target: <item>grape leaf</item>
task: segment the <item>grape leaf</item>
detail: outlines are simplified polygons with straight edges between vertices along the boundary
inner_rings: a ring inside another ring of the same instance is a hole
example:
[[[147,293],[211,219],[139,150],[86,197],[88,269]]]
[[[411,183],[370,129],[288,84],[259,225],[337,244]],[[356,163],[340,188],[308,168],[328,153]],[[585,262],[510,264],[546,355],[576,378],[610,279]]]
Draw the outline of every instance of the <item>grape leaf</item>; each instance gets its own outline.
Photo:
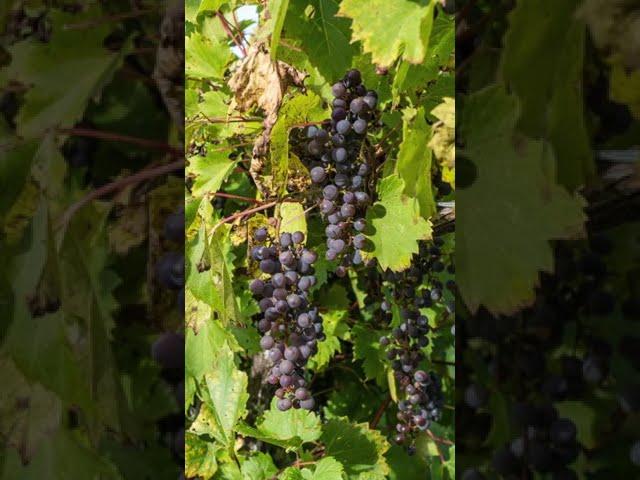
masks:
[[[217,354],[214,367],[209,373],[205,374],[205,380],[208,392],[205,402],[210,406],[217,429],[213,433],[219,442],[226,446],[232,445],[234,441],[233,431],[236,424],[246,413],[245,409],[248,398],[246,391],[248,382],[246,373],[239,370],[235,365],[233,352],[225,345]]]
[[[279,214],[281,219],[280,230],[281,233],[287,232],[292,233],[298,231],[302,232],[305,236],[305,242],[307,239],[307,223],[303,205],[301,203],[293,202],[284,202],[279,205]]]
[[[235,166],[235,162],[229,160],[227,152],[213,150],[204,157],[198,156],[193,156],[189,158],[189,165],[186,170],[187,174],[196,176],[192,189],[192,194],[197,197],[209,193],[213,194],[219,190],[223,182],[232,171]]]
[[[226,66],[232,59],[232,53],[225,43],[216,39],[208,38],[196,32],[185,38],[185,50],[186,54],[185,67],[185,77],[209,79],[214,80],[223,78]]]
[[[623,65],[616,61],[612,67],[610,83],[610,96],[613,101],[619,103],[626,104],[636,119],[640,119],[640,71],[635,71],[627,72]]]
[[[382,332],[365,328],[361,325],[355,325],[351,331],[353,342],[354,358],[363,361],[363,368],[367,379],[376,379],[377,383],[381,385],[385,385],[386,371],[386,365],[383,352],[379,345],[379,340],[382,335]]]
[[[301,470],[293,467],[288,467],[282,472],[278,478],[281,480],[304,480],[304,478]]]
[[[338,0],[290,0],[289,9],[286,16],[284,27],[285,37],[290,39],[304,51],[311,64],[316,67],[324,79],[340,79],[352,63],[352,59],[357,50],[350,42],[350,36],[349,21],[336,16],[339,4]]]
[[[455,102],[453,98],[445,97],[443,102],[431,111],[432,115],[436,117],[439,121],[433,126],[433,135],[428,144],[441,165],[443,181],[455,186]]]
[[[353,20],[352,29],[352,41],[362,41],[364,51],[372,54],[372,60],[377,64],[384,67],[390,67],[399,56],[412,63],[418,64],[424,61],[427,50],[433,20],[435,1],[429,0],[425,1],[395,0],[391,2],[384,0],[372,0],[368,2],[362,2],[358,0],[342,0],[338,16],[346,17]]]
[[[324,428],[321,440],[325,445],[326,455],[333,457],[344,466],[345,472],[350,478],[371,479],[384,479],[389,472],[389,468],[384,455],[390,447],[385,437],[379,431],[369,429],[368,424],[364,423],[357,424],[349,421],[346,417],[329,419]]]
[[[277,58],[277,52],[282,31],[289,4],[289,0],[269,0],[268,10],[273,20],[271,34],[271,38],[270,49],[271,55],[274,60]]]
[[[303,478],[306,480],[341,480],[343,477],[344,469],[342,464],[332,457],[327,456],[323,458],[316,463],[314,471],[312,472],[307,469],[302,470]]]
[[[363,257],[370,258],[376,258],[382,268],[397,271],[404,270],[410,266],[412,255],[418,252],[418,241],[429,239],[431,235],[431,224],[421,216],[418,200],[404,194],[405,184],[403,180],[395,174],[381,180],[378,186],[379,200],[367,211],[367,223],[369,227],[366,232],[373,246],[372,250],[363,252]]]
[[[399,150],[396,165],[396,174],[405,182],[404,194],[418,200],[421,215],[427,220],[435,211],[434,195],[431,186],[431,160],[432,154],[431,150],[425,147],[429,140],[431,132],[425,118],[425,113],[422,108],[416,109],[408,108],[404,110],[403,121],[403,140]]]
[[[6,444],[11,446],[19,451],[23,462],[27,463],[31,460],[43,441],[49,441],[61,424],[62,414],[62,407],[59,397],[43,387],[38,383],[30,383],[16,367],[12,360],[3,355],[0,359],[0,369],[4,395],[4,400],[0,407],[0,432]]]
[[[296,125],[315,122],[319,122],[327,116],[327,112],[322,106],[321,98],[309,91],[306,95],[299,95],[284,103],[279,112],[278,118],[271,132],[270,161],[270,168],[274,188],[278,188],[278,193],[282,194],[286,192],[288,180],[290,175],[290,159],[295,156],[289,154],[289,132]]]
[[[213,443],[204,441],[198,436],[188,432],[185,433],[185,477],[194,477],[198,476],[204,480],[208,480],[213,477],[217,471],[218,467],[215,454],[220,447]]]
[[[37,480],[45,478],[53,480],[83,479],[98,478],[109,480],[122,480],[122,477],[113,463],[83,443],[71,431],[60,429],[50,441],[43,444],[41,449],[31,462],[25,465],[20,460],[14,450],[9,449],[4,459],[1,480],[13,480],[17,478],[24,480]]]
[[[99,97],[102,90],[122,64],[124,57],[130,53],[133,47],[132,42],[126,41],[119,52],[112,52],[106,49],[103,44],[105,38],[110,32],[109,28],[103,24],[89,30],[67,29],[58,29],[54,31],[49,43],[42,43],[33,38],[16,43],[8,48],[12,61],[0,77],[0,83],[4,83],[8,80],[19,82],[30,87],[24,97],[24,102],[17,116],[17,133],[24,138],[36,138],[52,127],[70,128],[81,118],[91,99]],[[92,8],[83,15],[74,15],[55,10],[50,11],[50,21],[54,24],[62,25],[92,18],[100,13],[96,8]]]
[[[243,479],[252,480],[269,480],[275,476],[278,472],[278,469],[269,455],[258,451],[256,454],[251,456],[243,461],[241,468]]]
[[[583,204],[579,197],[571,195],[554,182],[552,153],[543,142],[515,137],[515,128],[520,112],[517,98],[507,94],[502,86],[488,87],[466,98],[460,131],[466,147],[464,153],[478,168],[477,178],[470,187],[459,190],[460,202],[469,206],[458,214],[458,240],[456,250],[457,262],[460,266],[456,273],[456,280],[465,303],[473,312],[483,305],[496,314],[513,312],[532,301],[539,271],[553,271],[553,258],[550,240],[581,235],[584,221]]]
[[[598,443],[598,433],[596,429],[596,412],[593,407],[584,403],[577,401],[563,401],[554,404],[558,411],[560,417],[569,419],[573,421],[577,428],[577,438],[579,442],[587,448],[594,448]]]
[[[185,0],[185,18],[190,22],[195,23],[197,18],[200,13],[210,11],[216,11],[229,2],[226,0]]]
[[[506,86],[518,96],[521,102],[521,108],[518,127],[526,135],[533,138],[547,138],[553,147],[557,164],[557,173],[559,182],[572,190],[581,185],[595,173],[594,157],[591,151],[585,116],[582,83],[584,68],[585,25],[576,16],[576,10],[582,2],[578,0],[546,0],[542,3],[536,0],[525,0],[518,3],[509,16],[509,28],[505,35],[501,63],[501,72]],[[531,75],[531,65],[535,62],[537,71],[544,72],[544,75]],[[542,28],[529,28],[533,21]],[[553,15],[548,15],[548,11],[553,11]]]
[[[315,413],[302,409],[294,409],[292,408],[285,412],[277,411],[275,398],[271,404],[271,408],[265,412],[262,421],[254,428],[244,424],[240,424],[238,430],[241,434],[255,438],[288,449],[299,449],[303,443],[316,441],[321,435],[321,426],[320,419]]]

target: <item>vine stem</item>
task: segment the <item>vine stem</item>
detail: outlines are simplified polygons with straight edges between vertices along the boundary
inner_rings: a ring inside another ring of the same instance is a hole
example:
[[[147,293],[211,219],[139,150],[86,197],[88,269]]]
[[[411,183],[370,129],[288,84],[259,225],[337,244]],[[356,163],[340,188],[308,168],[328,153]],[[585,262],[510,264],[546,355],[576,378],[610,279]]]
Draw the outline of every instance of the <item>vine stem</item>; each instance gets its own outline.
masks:
[[[380,421],[383,414],[386,409],[389,405],[391,401],[392,400],[390,395],[388,395],[379,407],[369,425],[371,429],[375,429]]]
[[[55,228],[59,228],[67,224],[73,216],[82,208],[94,200],[120,190],[128,186],[158,177],[174,171],[183,169],[185,165],[184,160],[178,160],[171,163],[145,169],[139,172],[123,178],[114,181],[92,191],[77,202],[73,204],[66,210],[57,224]]]
[[[427,430],[428,434],[435,442],[443,444],[443,445],[452,446],[454,445],[454,442],[444,438],[436,436],[431,430]]]
[[[237,37],[232,31],[228,22],[222,13],[219,10],[216,14],[218,17],[224,30],[227,35],[246,57],[247,53],[245,46],[242,44],[242,40],[238,41]]]
[[[110,132],[103,131],[87,128],[66,128],[57,130],[59,133],[73,136],[93,138],[104,140],[127,143],[168,153],[176,157],[185,155],[181,150],[165,143],[147,139],[136,137]]]
[[[445,462],[445,459],[443,454],[440,448],[439,443],[436,439],[437,438],[430,430],[426,430],[429,437],[433,440],[437,450],[439,458],[442,464],[446,463]]]
[[[214,196],[223,198],[239,200],[243,201],[260,205],[264,203],[259,200],[247,197],[221,192],[215,192]]]
[[[234,214],[221,220],[213,229],[214,232],[222,225],[226,223],[231,222],[248,215],[276,206],[278,204],[277,200],[254,208],[248,209]]]

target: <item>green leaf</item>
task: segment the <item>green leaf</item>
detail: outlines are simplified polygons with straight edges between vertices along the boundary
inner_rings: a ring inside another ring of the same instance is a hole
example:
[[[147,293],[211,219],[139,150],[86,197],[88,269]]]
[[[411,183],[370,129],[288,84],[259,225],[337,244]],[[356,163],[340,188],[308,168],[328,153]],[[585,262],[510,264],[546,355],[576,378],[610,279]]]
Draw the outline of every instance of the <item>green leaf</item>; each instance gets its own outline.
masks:
[[[246,403],[249,397],[246,391],[248,382],[246,373],[239,370],[234,363],[234,356],[231,350],[225,346],[218,353],[214,367],[211,372],[205,375],[205,380],[209,395],[205,401],[211,408],[218,429],[216,439],[226,446],[232,445],[234,441],[233,431],[236,424],[246,413]]]
[[[268,10],[273,20],[273,26],[271,34],[271,42],[270,47],[271,55],[274,60],[277,58],[277,52],[281,34],[288,8],[289,4],[289,0],[269,0]]]
[[[271,134],[270,159],[270,168],[273,179],[273,185],[279,194],[286,194],[288,180],[290,173],[290,160],[289,145],[289,132],[296,125],[308,123],[319,122],[327,116],[327,112],[322,106],[322,99],[312,92],[309,92],[305,95],[299,95],[284,103],[279,112],[278,119],[273,128]]]
[[[55,29],[49,43],[42,43],[35,39],[29,39],[18,42],[8,48],[12,61],[0,77],[0,83],[7,80],[12,80],[30,87],[24,96],[24,103],[16,118],[18,134],[24,138],[37,138],[50,128],[72,128],[83,116],[86,108],[91,100],[100,96],[102,90],[111,80],[114,73],[121,67],[124,57],[130,53],[133,47],[132,42],[126,41],[119,52],[111,52],[104,47],[104,39],[111,31],[106,25],[102,24],[89,30],[82,29]],[[53,8],[48,16],[50,22],[55,25],[63,25],[67,23],[75,23],[100,16],[101,12],[97,8],[92,8],[82,15],[67,14]]]
[[[352,335],[354,354],[354,359],[362,360],[363,364],[363,368],[367,379],[375,379],[381,385],[385,385],[386,373],[386,365],[383,352],[379,345],[379,340],[384,332],[368,329],[362,325],[358,324],[352,328]]]
[[[303,471],[304,480],[342,480],[344,469],[342,464],[335,459],[327,456],[322,458],[315,466],[313,473],[309,472],[306,476],[304,473],[308,473]]]
[[[277,474],[278,470],[270,456],[261,452],[259,452],[243,460],[241,470],[243,479],[252,480],[269,480]]]
[[[208,38],[201,34],[196,32],[185,38],[185,50],[186,54],[185,67],[185,74],[188,78],[220,80],[224,77],[224,72],[227,65],[232,59],[232,54],[226,43],[218,40]]]
[[[41,449],[31,462],[25,465],[20,460],[14,450],[8,449],[0,479],[5,480],[13,480],[17,478],[24,480],[40,480],[44,478],[53,480],[84,479],[98,478],[108,480],[123,480],[115,466],[108,460],[92,449],[80,442],[78,438],[68,430],[59,430],[51,440],[43,444]]]
[[[326,455],[333,457],[344,466],[345,473],[350,478],[377,478],[384,479],[389,472],[389,468],[384,455],[389,448],[389,444],[383,435],[376,430],[371,430],[366,423],[355,424],[350,422],[347,417],[330,419],[325,425],[321,440],[325,445]]]
[[[560,417],[569,419],[573,421],[577,428],[577,439],[585,448],[590,449],[596,447],[598,443],[598,434],[596,430],[596,412],[593,407],[582,402],[574,401],[562,401],[554,404],[558,411]]]
[[[353,31],[352,36],[353,41],[361,41],[365,52],[371,53],[373,61],[380,66],[390,67],[399,56],[412,63],[418,64],[424,61],[427,50],[433,20],[435,1],[428,1],[395,0],[391,2],[384,0],[371,0],[367,2],[356,0],[342,0],[338,16],[346,17],[353,20],[352,27]]]
[[[237,430],[244,435],[253,437],[260,440],[289,449],[296,450],[300,448],[303,443],[316,441],[321,436],[321,426],[319,417],[315,413],[302,409],[291,409],[285,412],[278,411],[273,400],[269,410],[266,411],[262,420],[255,429],[242,423]]]
[[[20,452],[23,461],[27,462],[31,460],[43,442],[51,441],[52,436],[61,425],[62,417],[62,407],[60,398],[47,389],[43,388],[41,384],[29,382],[17,368],[12,360],[3,355],[0,359],[0,380],[3,386],[4,400],[0,406],[0,433],[6,443]]]
[[[579,0],[525,0],[519,1],[509,16],[509,28],[504,38],[504,47],[501,60],[501,71],[506,87],[520,99],[521,105],[518,129],[531,138],[546,138],[553,147],[557,164],[557,177],[560,183],[574,190],[595,173],[594,156],[591,151],[584,104],[582,83],[584,73],[585,25],[576,17],[576,10],[583,2]],[[531,65],[535,62],[537,72],[544,72],[544,75],[532,75]],[[541,28],[529,28],[534,22]]]
[[[210,442],[202,440],[198,435],[187,432],[185,434],[185,477],[194,477],[198,476],[204,480],[209,480],[217,472],[218,468],[216,457],[216,452],[220,447]]]
[[[230,161],[228,157],[228,152],[217,151],[213,150],[204,157],[198,156],[189,157],[189,165],[186,170],[188,175],[193,175],[196,177],[195,182],[192,188],[192,194],[197,197],[217,192],[226,178],[232,171],[235,166],[235,162]]]
[[[303,205],[301,203],[293,202],[285,202],[279,205],[279,214],[281,219],[280,228],[281,233],[287,232],[292,233],[298,231],[302,232],[305,236],[305,242],[307,235],[307,226],[306,217]]]
[[[347,69],[351,67],[353,56],[358,52],[354,45],[350,45],[350,34],[349,21],[336,16],[339,4],[338,0],[313,0],[301,1],[297,0],[290,2],[284,25],[284,30],[286,38],[304,51],[308,60],[312,66],[316,67],[322,77],[330,81],[334,81],[342,77]]]
[[[465,147],[464,155],[477,167],[477,177],[472,185],[458,191],[459,203],[473,207],[464,209],[457,216],[459,240],[456,247],[457,264],[456,281],[467,306],[474,312],[482,304],[495,313],[511,313],[530,303],[541,271],[553,272],[553,258],[550,240],[575,237],[582,234],[584,220],[583,203],[579,197],[570,195],[554,181],[553,160],[550,150],[543,142],[515,137],[516,122],[520,115],[517,98],[508,95],[502,87],[490,87],[467,97],[460,128]]]
[[[390,269],[396,271],[404,270],[410,266],[412,255],[418,252],[418,241],[429,239],[431,235],[431,224],[420,215],[420,207],[417,199],[409,197],[403,193],[405,189],[405,182],[395,174],[381,180],[378,185],[379,201],[372,206],[367,213],[367,223],[369,228],[366,232],[374,247],[365,253],[366,258],[376,258],[382,269]]]
[[[405,187],[403,193],[410,197],[416,198],[419,204],[421,215],[426,219],[430,218],[435,212],[435,205],[434,196],[431,186],[431,150],[425,147],[430,140],[431,130],[426,122],[425,113],[422,108],[417,110],[409,108],[404,110],[403,121],[403,140],[398,153],[398,159],[396,163],[396,174],[404,181]]]
[[[230,255],[230,240],[228,234],[229,227],[225,225],[218,228],[210,238],[204,225],[201,225],[196,236],[187,245],[187,279],[188,289],[193,297],[211,306],[216,315],[225,326],[232,321],[239,321],[238,308],[234,293],[232,272],[227,263],[226,257]],[[194,307],[192,303],[188,308]],[[191,299],[190,295],[185,298]]]
[[[299,469],[292,467],[287,467],[278,478],[281,480],[305,480],[302,473]]]

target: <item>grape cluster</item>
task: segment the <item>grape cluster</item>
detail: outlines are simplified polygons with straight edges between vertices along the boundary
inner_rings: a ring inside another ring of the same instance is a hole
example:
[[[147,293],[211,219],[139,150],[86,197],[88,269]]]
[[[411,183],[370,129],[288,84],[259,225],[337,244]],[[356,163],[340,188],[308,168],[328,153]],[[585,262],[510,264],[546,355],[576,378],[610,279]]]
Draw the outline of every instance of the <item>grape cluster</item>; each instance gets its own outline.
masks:
[[[584,448],[577,440],[578,426],[569,419],[561,417],[553,405],[557,402],[581,402],[605,391],[614,402],[611,407],[622,426],[624,418],[640,413],[640,387],[632,372],[640,369],[637,352],[640,345],[640,338],[629,333],[611,338],[608,331],[620,331],[629,320],[638,319],[638,303],[635,297],[624,295],[618,300],[613,294],[613,285],[624,286],[624,278],[610,272],[608,258],[613,252],[612,242],[605,236],[592,233],[588,242],[558,244],[556,252],[556,274],[543,276],[534,305],[513,316],[496,317],[481,309],[473,318],[461,317],[463,347],[485,361],[479,371],[488,371],[511,411],[511,434],[509,443],[500,446],[492,455],[491,470],[506,478],[532,478],[535,474],[548,475],[555,480],[571,480],[579,477],[570,466]],[[460,442],[460,450],[464,456],[469,445],[475,445],[477,436],[486,435],[488,426],[484,419],[490,391],[468,378],[474,371],[463,369],[462,380],[468,384],[463,397],[464,405],[457,410],[471,440]],[[640,466],[640,446],[634,442],[628,447],[630,463]],[[479,468],[471,468],[462,477],[466,479],[485,479]],[[626,360],[631,368],[623,369],[624,375],[616,375],[616,371]]]
[[[428,373],[417,368],[424,357],[421,349],[429,344],[427,334],[429,330],[428,321],[426,317],[407,310],[402,310],[404,320],[399,327],[395,328],[390,336],[385,336],[380,339],[380,344],[387,349],[387,358],[391,360],[395,378],[404,398],[398,402],[398,409],[395,442],[400,445],[409,443],[408,448],[409,453],[415,453],[415,433],[430,428],[431,422],[440,420],[443,403],[442,387],[440,378],[433,372]]]
[[[363,264],[361,251],[368,244],[364,232],[366,225],[366,210],[371,201],[367,188],[371,171],[370,165],[363,159],[362,150],[366,140],[366,133],[376,119],[377,93],[366,88],[362,83],[361,75],[358,70],[350,70],[342,80],[333,85],[332,90],[334,96],[331,119],[318,126],[307,127],[304,141],[300,143],[306,148],[299,155],[307,160],[310,167],[310,176],[313,183],[322,188],[322,197],[317,204],[326,223],[327,248],[326,257],[329,261],[338,260],[339,265],[336,269],[336,274],[341,277],[345,275],[349,266]]]
[[[393,301],[398,305],[403,322],[398,327],[394,328],[389,336],[383,336],[380,340],[380,345],[386,349],[387,358],[391,361],[396,381],[404,397],[398,404],[398,409],[395,441],[399,444],[408,444],[407,451],[412,454],[415,450],[415,433],[428,429],[431,423],[440,419],[443,402],[442,386],[440,378],[433,372],[428,373],[418,369],[420,364],[425,358],[423,350],[429,343],[428,334],[430,330],[428,319],[420,313],[420,309],[431,307],[436,303],[444,301],[443,292],[445,285],[435,276],[447,270],[450,274],[454,272],[452,264],[445,266],[447,258],[442,251],[445,242],[440,238],[436,238],[433,243],[421,242],[419,253],[412,258],[412,267],[402,272],[384,272],[384,278],[392,287]],[[387,317],[391,316],[392,304],[385,299],[381,303],[381,309]],[[453,284],[447,283],[446,287],[455,288]]]
[[[282,233],[277,242],[271,241],[268,232],[265,228],[259,228],[252,234],[256,244],[251,251],[251,258],[259,263],[259,268],[266,278],[256,278],[250,284],[250,290],[255,296],[260,298],[259,304],[262,314],[257,326],[262,335],[260,345],[268,357],[274,364],[267,378],[268,383],[278,387],[275,394],[278,399],[277,408],[282,411],[293,408],[313,409],[315,402],[308,389],[304,374],[304,368],[309,358],[317,352],[317,342],[324,339],[322,319],[318,312],[309,302],[309,289],[316,284],[313,265],[317,258],[317,254],[303,246],[304,236],[302,232]]]

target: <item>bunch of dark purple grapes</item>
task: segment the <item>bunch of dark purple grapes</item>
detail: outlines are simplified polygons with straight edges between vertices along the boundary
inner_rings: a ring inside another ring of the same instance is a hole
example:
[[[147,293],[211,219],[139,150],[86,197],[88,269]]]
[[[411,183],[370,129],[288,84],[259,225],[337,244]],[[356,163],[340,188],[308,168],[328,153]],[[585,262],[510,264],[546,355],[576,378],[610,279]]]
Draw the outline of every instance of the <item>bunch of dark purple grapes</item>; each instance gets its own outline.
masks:
[[[412,454],[415,450],[415,434],[428,429],[431,423],[440,419],[443,402],[442,385],[439,377],[433,372],[427,373],[417,368],[425,358],[422,351],[429,343],[429,323],[427,317],[420,314],[420,308],[426,308],[443,301],[443,290],[445,286],[436,276],[446,270],[450,273],[454,273],[453,264],[445,265],[446,257],[441,250],[444,245],[442,238],[437,238],[431,243],[421,242],[419,254],[413,257],[411,267],[402,272],[385,272],[384,277],[392,286],[394,302],[399,306],[403,322],[391,334],[380,339],[380,345],[386,349],[388,358],[392,363],[395,378],[403,397],[398,403],[398,409],[395,441],[399,444],[408,444],[407,451]],[[392,304],[384,299],[381,303],[381,309],[387,316],[391,316]],[[450,289],[456,286],[450,282],[445,285]]]
[[[390,336],[385,336],[380,339],[380,344],[387,349],[387,358],[391,360],[395,378],[402,398],[398,403],[398,409],[395,442],[400,445],[408,444],[407,449],[410,454],[415,453],[415,433],[429,429],[431,422],[440,420],[443,403],[442,387],[440,378],[433,372],[428,373],[417,368],[424,357],[422,350],[429,342],[427,335],[429,330],[428,319],[414,310],[406,310],[402,309],[403,321],[398,328],[394,328]]]
[[[259,268],[265,275],[265,279],[257,278],[250,283],[250,290],[255,296],[260,297],[259,303],[262,315],[258,323],[258,329],[263,335],[260,341],[261,347],[274,364],[267,379],[268,383],[278,387],[275,392],[278,410],[285,411],[294,408],[312,409],[315,403],[309,392],[304,375],[304,368],[309,358],[317,352],[317,342],[324,339],[322,319],[317,308],[310,305],[308,291],[316,282],[313,265],[317,258],[317,254],[303,246],[304,236],[302,232],[282,233],[278,241],[271,241],[266,228],[259,228],[253,234],[256,244],[251,251],[251,258],[259,263]]]
[[[368,128],[376,120],[377,92],[368,89],[362,84],[361,75],[358,70],[350,70],[342,80],[333,85],[332,90],[334,96],[331,119],[318,126],[307,127],[304,143],[306,151],[300,153],[310,166],[311,181],[322,188],[322,199],[318,202],[323,217],[328,224],[325,231],[327,238],[327,246],[326,259],[331,260],[338,260],[340,264],[335,271],[338,276],[345,276],[348,265],[360,265],[363,261],[361,251],[366,245],[367,241],[364,234],[366,209],[371,202],[370,195],[366,192],[371,168],[361,155]]]

